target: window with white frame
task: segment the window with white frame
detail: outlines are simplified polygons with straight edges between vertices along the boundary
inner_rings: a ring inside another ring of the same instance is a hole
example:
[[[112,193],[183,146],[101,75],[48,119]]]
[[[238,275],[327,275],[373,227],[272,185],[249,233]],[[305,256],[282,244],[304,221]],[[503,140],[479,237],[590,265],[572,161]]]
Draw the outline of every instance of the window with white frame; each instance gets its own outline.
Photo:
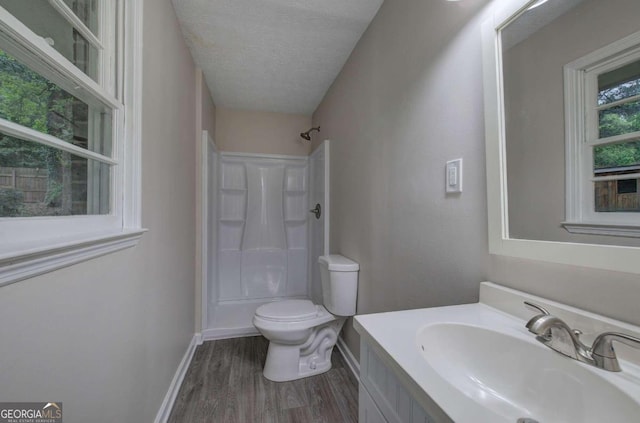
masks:
[[[636,33],[596,51],[565,66],[565,98],[567,185],[567,221],[562,224],[571,232],[578,233],[640,237],[640,191],[637,184],[640,179],[640,33]]]
[[[139,120],[140,56],[139,51],[141,31],[139,3],[120,0],[0,0],[0,284],[14,281],[135,244],[141,233],[139,210]]]

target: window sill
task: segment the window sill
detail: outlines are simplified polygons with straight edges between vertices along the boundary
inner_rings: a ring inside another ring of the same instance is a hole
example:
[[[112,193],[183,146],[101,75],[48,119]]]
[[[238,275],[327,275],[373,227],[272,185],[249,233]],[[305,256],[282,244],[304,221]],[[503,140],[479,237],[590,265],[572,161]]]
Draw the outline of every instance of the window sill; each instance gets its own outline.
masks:
[[[105,232],[69,239],[59,239],[43,247],[41,242],[37,244],[30,243],[5,245],[0,248],[0,286],[6,285],[85,261],[97,257],[135,246],[141,238],[146,229],[129,229],[124,230]]]
[[[611,224],[585,223],[583,222],[564,222],[561,224],[569,233],[612,236],[638,238],[640,238],[640,226],[619,225]]]

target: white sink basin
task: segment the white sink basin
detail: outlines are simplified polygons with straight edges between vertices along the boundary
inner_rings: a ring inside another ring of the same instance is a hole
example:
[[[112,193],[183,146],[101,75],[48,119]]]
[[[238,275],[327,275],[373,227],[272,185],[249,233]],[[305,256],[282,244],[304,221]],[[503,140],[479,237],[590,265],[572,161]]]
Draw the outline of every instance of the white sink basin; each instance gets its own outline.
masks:
[[[612,383],[611,378],[622,378],[626,377],[588,366],[554,352],[536,341],[534,335],[507,327],[496,330],[467,323],[433,323],[418,329],[416,339],[419,351],[427,364],[442,380],[482,407],[515,423],[518,418],[531,418],[541,422],[612,422],[623,421],[630,416],[637,418],[640,407],[639,399],[634,399]]]
[[[518,291],[485,282],[481,286],[479,303],[355,316],[354,326],[365,342],[373,347],[385,365],[393,369],[403,386],[427,413],[432,415],[434,421],[462,423],[515,423],[521,418],[530,418],[542,423],[597,423],[640,422],[640,351],[619,344],[615,345],[623,372],[611,372],[596,368],[561,355],[538,342],[524,326],[532,313],[524,307],[523,301],[536,302],[564,320],[571,326],[582,330],[584,342],[590,344],[597,334],[607,331],[620,332],[640,337],[640,327],[631,325]]]

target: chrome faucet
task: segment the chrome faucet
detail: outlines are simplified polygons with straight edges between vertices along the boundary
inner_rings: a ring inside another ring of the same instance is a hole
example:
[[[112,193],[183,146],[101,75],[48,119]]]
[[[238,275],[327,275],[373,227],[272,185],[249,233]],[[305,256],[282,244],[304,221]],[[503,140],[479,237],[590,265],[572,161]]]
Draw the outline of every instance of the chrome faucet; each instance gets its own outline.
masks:
[[[602,369],[617,372],[621,371],[612,342],[617,341],[629,346],[640,349],[640,338],[633,337],[625,334],[610,332],[602,333],[595,339],[591,348],[582,343],[579,338],[582,332],[571,328],[561,319],[552,315],[544,308],[534,303],[524,301],[525,305],[535,309],[541,313],[528,320],[526,326],[528,330],[536,335],[538,340],[552,349],[566,356]]]

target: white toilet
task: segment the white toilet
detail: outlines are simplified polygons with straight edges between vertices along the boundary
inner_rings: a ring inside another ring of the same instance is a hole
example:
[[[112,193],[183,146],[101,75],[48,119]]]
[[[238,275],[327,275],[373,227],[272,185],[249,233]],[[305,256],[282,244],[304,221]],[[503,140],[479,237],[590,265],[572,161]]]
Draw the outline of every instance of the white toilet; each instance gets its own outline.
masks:
[[[278,382],[298,379],[326,372],[331,368],[331,354],[339,333],[347,317],[356,314],[357,284],[359,267],[358,263],[340,255],[319,256],[323,298],[323,305],[316,305],[308,300],[286,300],[269,303],[259,307],[256,311],[253,321],[254,325],[270,342],[263,374],[267,379]]]

